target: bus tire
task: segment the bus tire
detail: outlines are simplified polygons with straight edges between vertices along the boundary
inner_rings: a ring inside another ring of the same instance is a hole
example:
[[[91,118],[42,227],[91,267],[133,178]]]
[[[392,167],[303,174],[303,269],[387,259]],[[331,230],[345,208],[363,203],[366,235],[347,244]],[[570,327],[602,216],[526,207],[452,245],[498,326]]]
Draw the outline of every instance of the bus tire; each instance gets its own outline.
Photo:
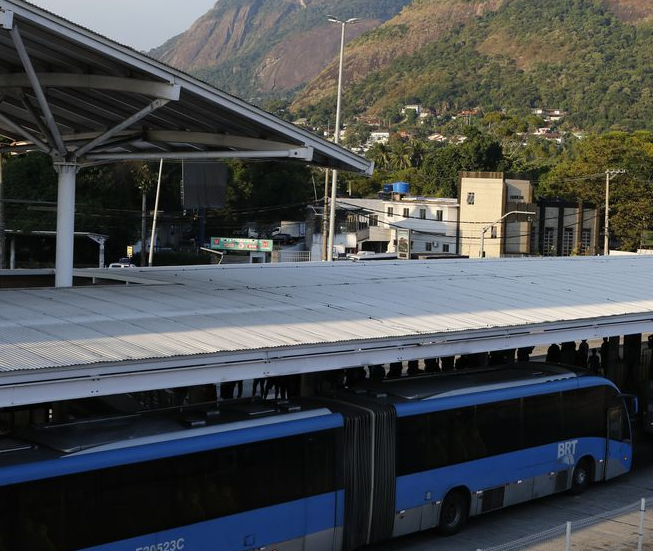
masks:
[[[585,457],[578,462],[575,467],[572,474],[571,486],[569,492],[573,495],[578,495],[583,493],[590,485],[592,478],[592,471],[589,459]]]
[[[469,499],[463,491],[459,490],[452,490],[447,495],[443,501],[440,512],[440,516],[438,530],[442,535],[447,536],[453,535],[459,532],[466,522],[469,514]]]

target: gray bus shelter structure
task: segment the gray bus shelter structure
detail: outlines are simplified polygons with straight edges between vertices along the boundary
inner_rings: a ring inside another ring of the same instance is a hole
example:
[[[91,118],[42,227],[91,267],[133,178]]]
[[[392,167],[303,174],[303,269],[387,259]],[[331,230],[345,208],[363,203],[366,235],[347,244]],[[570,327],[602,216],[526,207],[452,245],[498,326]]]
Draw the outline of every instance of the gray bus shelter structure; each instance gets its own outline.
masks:
[[[80,286],[68,289],[8,289],[0,292],[0,408],[100,396],[332,370],[428,358],[474,354],[605,337],[634,336],[639,357],[641,334],[653,332],[653,298],[650,284],[653,256],[631,256],[504,259],[297,263],[75,270],[75,276],[123,281],[123,285]]]
[[[75,189],[76,174],[82,167],[122,160],[154,160],[277,159],[367,174],[372,173],[372,163],[350,152],[132,49],[121,45],[22,0],[0,0],[0,134],[13,142],[0,152],[22,153],[40,151],[51,156],[58,176],[56,287],[72,286]]]

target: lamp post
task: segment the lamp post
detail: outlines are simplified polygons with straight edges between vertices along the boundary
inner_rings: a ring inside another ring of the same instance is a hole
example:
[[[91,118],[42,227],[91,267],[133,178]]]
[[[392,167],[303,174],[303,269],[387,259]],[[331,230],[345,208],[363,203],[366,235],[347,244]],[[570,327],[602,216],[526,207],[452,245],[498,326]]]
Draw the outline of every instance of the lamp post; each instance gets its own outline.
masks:
[[[337,90],[337,96],[336,117],[334,133],[334,143],[339,144],[341,102],[343,65],[344,56],[345,34],[345,29],[347,24],[352,24],[358,21],[360,18],[352,18],[342,21],[333,16],[329,15],[327,17],[330,22],[341,24],[341,34],[339,64],[339,72]],[[330,261],[334,259],[333,253],[335,226],[336,196],[338,172],[335,168],[332,172],[332,180],[331,197],[328,245],[327,257]]]
[[[484,237],[487,230],[493,226],[497,224],[510,215],[515,214],[535,215],[537,213],[526,211],[510,211],[502,216],[494,222],[482,228],[481,235],[479,257],[483,258],[485,257],[484,242]]]
[[[604,235],[604,255],[607,256],[609,255],[609,202],[610,182],[610,178],[615,175],[622,174],[626,172],[624,169],[610,169],[605,171],[606,178],[605,191],[605,212]]]

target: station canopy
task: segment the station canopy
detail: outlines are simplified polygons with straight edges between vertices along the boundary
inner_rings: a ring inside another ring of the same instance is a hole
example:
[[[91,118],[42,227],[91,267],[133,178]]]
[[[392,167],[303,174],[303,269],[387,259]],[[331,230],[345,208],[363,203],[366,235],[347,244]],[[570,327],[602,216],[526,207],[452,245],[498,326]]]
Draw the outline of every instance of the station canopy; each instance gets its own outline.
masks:
[[[347,368],[434,357],[450,356],[623,335],[653,332],[653,299],[650,292],[653,255],[620,257],[585,257],[508,259],[295,263],[77,270],[74,275],[123,281],[123,285],[80,286],[67,289],[9,289],[0,291],[0,407],[57,400]]]
[[[175,69],[24,1],[18,0],[0,0],[0,133],[14,142],[8,149],[15,152],[38,150],[51,155],[56,160],[73,161],[80,166],[119,160],[199,159],[234,158],[294,160],[347,171],[370,173],[373,167],[369,161]]]
[[[51,156],[58,176],[57,239],[55,285],[60,288],[72,286],[75,188],[76,175],[80,168],[115,161],[138,160],[170,160],[209,161],[218,159],[283,160],[366,174],[372,174],[373,163],[188,75],[22,0],[0,0],[0,134],[12,142],[0,152],[22,153],[40,151]]]

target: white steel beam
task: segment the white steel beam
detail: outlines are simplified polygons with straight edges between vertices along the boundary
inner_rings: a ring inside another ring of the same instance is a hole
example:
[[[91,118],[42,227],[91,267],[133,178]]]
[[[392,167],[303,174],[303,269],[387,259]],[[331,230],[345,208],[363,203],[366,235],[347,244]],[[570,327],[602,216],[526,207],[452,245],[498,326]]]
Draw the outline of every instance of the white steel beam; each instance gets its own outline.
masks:
[[[175,101],[179,100],[181,87],[176,84],[118,77],[97,75],[60,73],[37,73],[36,76],[42,87],[65,88],[73,88],[107,90],[145,95],[154,98]],[[20,73],[16,74],[0,74],[0,88],[22,88],[32,85],[27,74]]]
[[[21,136],[26,140],[30,142],[39,149],[45,153],[50,154],[52,149],[42,141],[36,137],[31,133],[5,115],[0,112],[0,122],[7,126],[17,134]]]
[[[47,141],[50,143],[54,143],[53,137],[51,135],[47,127],[43,123],[41,118],[27,96],[25,94],[21,94],[21,102],[22,104],[31,116],[34,122],[37,126],[42,135],[46,137]]]
[[[288,150],[297,146],[294,144],[258,139],[241,136],[202,132],[194,132],[155,130],[148,130],[144,135],[145,140],[155,142],[178,143],[186,143],[199,144],[211,146],[250,150],[261,150],[265,151],[276,150]]]
[[[160,159],[169,160],[199,160],[222,159],[263,159],[268,158],[272,159],[279,158],[304,160],[308,162],[312,160],[314,151],[312,147],[304,147],[285,150],[263,151],[194,151],[164,152],[160,153],[147,151],[130,153],[95,153],[87,155],[83,160],[97,161],[142,160],[156,161]]]
[[[301,374],[433,357],[440,357],[510,349],[583,339],[593,339],[620,335],[653,332],[653,315],[649,314],[615,316],[572,322],[444,333],[434,335],[279,348],[240,352],[228,352],[170,359],[111,363],[90,366],[5,374],[0,377],[0,407],[6,407],[69,399],[160,389],[293,374]]]
[[[74,152],[75,157],[79,158],[84,156],[88,152],[97,147],[100,146],[109,139],[121,131],[126,129],[159,108],[167,104],[170,100],[162,99],[156,99],[143,109],[103,133]]]
[[[64,157],[67,153],[66,148],[61,136],[42,88],[21,37],[18,27],[14,25],[10,32],[17,51],[27,75],[32,88],[36,94],[39,105],[43,113],[48,128],[55,141],[52,145],[59,151],[60,155]]]
[[[13,26],[13,12],[6,10],[0,10],[0,29],[10,30]]]

